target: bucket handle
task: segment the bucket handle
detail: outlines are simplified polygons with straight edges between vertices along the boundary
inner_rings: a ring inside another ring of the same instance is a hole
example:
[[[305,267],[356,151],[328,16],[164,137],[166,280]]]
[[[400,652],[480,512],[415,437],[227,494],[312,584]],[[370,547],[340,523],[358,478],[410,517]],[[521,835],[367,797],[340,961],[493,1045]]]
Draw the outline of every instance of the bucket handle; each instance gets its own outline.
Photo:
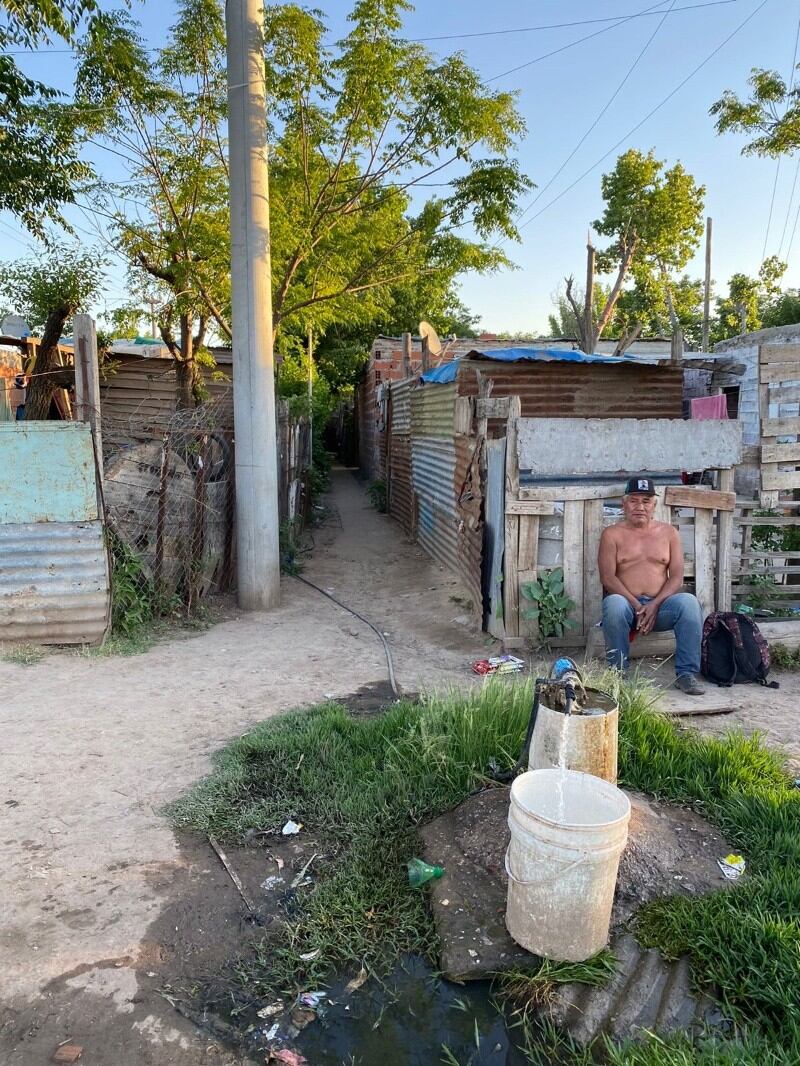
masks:
[[[510,880],[516,884],[522,886],[529,886],[545,884],[557,878],[565,875],[571,870],[582,864],[586,858],[586,852],[580,858],[569,863],[563,870],[557,871],[549,877],[542,878],[535,880],[522,880],[515,876],[510,867],[509,850],[507,847],[505,854],[504,861],[506,873]]]

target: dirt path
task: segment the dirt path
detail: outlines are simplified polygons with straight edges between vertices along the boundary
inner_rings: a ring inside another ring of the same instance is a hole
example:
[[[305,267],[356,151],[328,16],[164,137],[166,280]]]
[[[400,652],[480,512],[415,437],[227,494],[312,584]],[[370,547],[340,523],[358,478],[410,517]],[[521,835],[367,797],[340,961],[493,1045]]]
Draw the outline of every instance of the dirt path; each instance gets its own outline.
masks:
[[[179,944],[169,944],[162,917],[189,889],[228,913],[232,940],[239,935],[241,904],[211,850],[182,853],[160,809],[210,769],[210,756],[232,737],[270,715],[331,696],[343,696],[387,678],[380,642],[368,628],[301,583],[286,577],[281,608],[268,614],[238,616],[190,639],[171,641],[133,658],[95,658],[74,654],[52,654],[31,668],[0,661],[1,790],[0,877],[0,1060],[7,1066],[28,1066],[49,1060],[57,1044],[71,1037],[85,1048],[81,1066],[190,1066],[238,1061],[174,1012],[156,991]],[[408,691],[466,681],[470,659],[485,653],[485,638],[467,620],[466,611],[449,597],[459,594],[456,582],[403,537],[397,526],[368,507],[362,488],[347,471],[334,471],[330,518],[303,573],[385,629],[394,652],[398,681]]]

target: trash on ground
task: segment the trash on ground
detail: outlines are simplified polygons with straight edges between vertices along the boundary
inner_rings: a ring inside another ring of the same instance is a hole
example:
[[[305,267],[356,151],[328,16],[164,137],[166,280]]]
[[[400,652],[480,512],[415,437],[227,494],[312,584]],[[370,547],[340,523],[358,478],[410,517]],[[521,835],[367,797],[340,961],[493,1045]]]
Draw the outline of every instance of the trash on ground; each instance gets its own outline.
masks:
[[[285,879],[279,875],[270,875],[261,883],[260,887],[266,892],[271,892],[279,885],[285,883]]]
[[[284,869],[284,859],[279,856],[273,856],[275,862],[277,866],[279,871]]]
[[[343,993],[345,996],[351,994],[361,988],[367,980],[369,975],[366,969],[362,967],[357,976],[350,980],[344,988]]]
[[[318,1009],[323,1000],[327,998],[327,993],[322,991],[315,991],[303,993],[298,997],[298,1001],[301,1006],[314,1010]]]
[[[83,1047],[79,1045],[68,1042],[60,1045],[56,1050],[52,1057],[52,1061],[56,1063],[74,1063],[78,1061],[82,1055]]]
[[[725,878],[729,880],[736,880],[745,872],[746,864],[744,858],[740,855],[730,854],[723,858],[716,861]]]
[[[268,1041],[274,1040],[278,1034],[280,1030],[280,1023],[274,1023],[266,1032],[265,1036]]]
[[[442,877],[444,873],[444,868],[439,866],[429,864],[420,859],[415,857],[407,862],[409,884],[413,887],[419,887],[433,879],[438,879]]]
[[[299,956],[302,961],[310,961],[318,957],[321,953],[321,949],[319,948],[312,951],[302,954]]]
[[[291,835],[295,835],[299,833],[303,825],[292,820],[288,820],[282,829],[282,835],[286,836]]]
[[[274,1016],[282,1011],[284,1007],[283,1001],[278,1001],[264,1007],[257,1011],[257,1016],[262,1019],[267,1019]]]
[[[271,1050],[266,1061],[282,1063],[286,1066],[307,1066],[308,1061],[303,1055],[296,1051],[284,1047],[283,1049]]]
[[[525,661],[507,653],[506,655],[496,656],[485,659],[478,660],[472,664],[472,671],[477,674],[482,675],[494,674],[497,673],[502,674],[522,671],[525,665]]]
[[[318,856],[316,852],[305,864],[301,870],[291,882],[291,888],[295,889],[300,886],[300,884],[304,882],[305,876],[310,866]]]
[[[315,1021],[317,1016],[316,1011],[309,1008],[299,1007],[294,1007],[291,1012],[291,1020],[294,1026],[300,1031],[306,1028],[311,1022]]]

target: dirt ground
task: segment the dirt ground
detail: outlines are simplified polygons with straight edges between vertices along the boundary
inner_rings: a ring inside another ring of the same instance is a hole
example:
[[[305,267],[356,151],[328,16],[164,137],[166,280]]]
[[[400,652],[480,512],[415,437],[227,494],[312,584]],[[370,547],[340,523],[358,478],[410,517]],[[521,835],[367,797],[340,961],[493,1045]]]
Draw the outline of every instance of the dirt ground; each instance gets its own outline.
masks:
[[[32,1066],[49,1061],[58,1044],[69,1039],[84,1047],[81,1066],[201,1066],[240,1063],[211,1032],[200,1030],[172,1008],[169,984],[190,974],[198,943],[213,940],[223,959],[258,934],[214,853],[201,841],[179,845],[161,810],[211,768],[210,757],[230,739],[275,713],[386,683],[386,666],[380,643],[368,628],[308,587],[286,577],[281,608],[268,614],[237,615],[192,638],[165,642],[134,658],[102,658],[59,652],[28,668],[0,660],[2,749],[0,753],[0,900],[0,1060],[7,1066]],[[302,573],[372,620],[388,635],[400,684],[408,692],[473,683],[469,662],[492,652],[494,644],[471,622],[456,581],[406,539],[394,523],[370,509],[362,488],[348,471],[336,470],[329,500],[332,518],[314,534],[317,544]],[[791,677],[778,692],[750,689],[735,692],[741,708],[734,715],[690,720],[704,728],[757,727],[800,759],[794,713],[800,684]],[[197,965],[213,965],[206,953]]]

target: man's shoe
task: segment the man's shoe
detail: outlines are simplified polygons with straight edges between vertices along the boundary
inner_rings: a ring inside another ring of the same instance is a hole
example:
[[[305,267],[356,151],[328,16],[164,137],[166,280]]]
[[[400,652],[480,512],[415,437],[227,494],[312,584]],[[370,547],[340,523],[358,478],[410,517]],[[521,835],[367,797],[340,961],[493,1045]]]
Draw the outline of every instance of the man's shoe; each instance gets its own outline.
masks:
[[[678,677],[675,683],[676,688],[685,694],[690,695],[700,695],[704,694],[705,690],[700,684],[697,679],[693,674],[686,674]]]

